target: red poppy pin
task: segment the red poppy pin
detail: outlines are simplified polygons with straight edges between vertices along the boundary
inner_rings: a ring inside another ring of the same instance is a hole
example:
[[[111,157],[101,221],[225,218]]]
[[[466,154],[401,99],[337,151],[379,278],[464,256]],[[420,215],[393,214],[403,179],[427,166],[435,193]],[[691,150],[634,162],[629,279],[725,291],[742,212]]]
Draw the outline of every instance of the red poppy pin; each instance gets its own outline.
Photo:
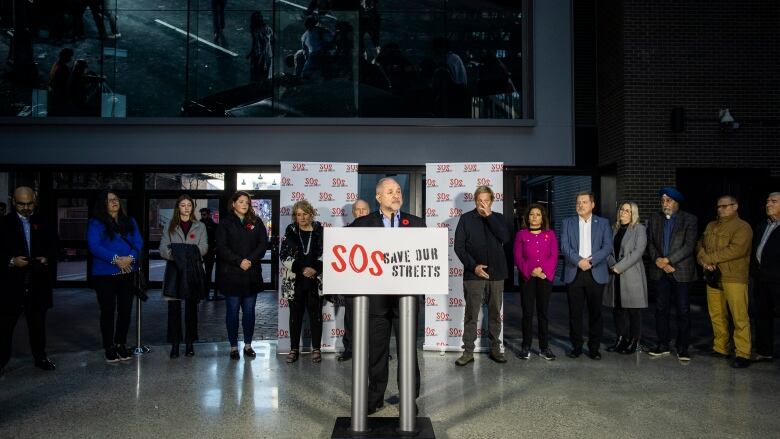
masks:
[[[189,236],[190,239],[195,239],[195,234],[193,233],[192,232]]]
[[[401,220],[401,224],[405,226],[408,226],[409,224],[409,220],[405,218]]]
[[[246,226],[246,229],[250,231],[252,231],[255,227],[256,226],[252,223],[248,223]]]
[[[32,224],[32,229],[34,230],[38,230],[38,224]]]

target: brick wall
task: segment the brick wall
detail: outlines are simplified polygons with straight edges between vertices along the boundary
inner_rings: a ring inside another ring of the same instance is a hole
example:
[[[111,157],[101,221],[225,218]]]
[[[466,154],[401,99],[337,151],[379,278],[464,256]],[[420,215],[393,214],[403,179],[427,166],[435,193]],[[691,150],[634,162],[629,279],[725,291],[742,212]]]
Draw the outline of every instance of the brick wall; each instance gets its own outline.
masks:
[[[657,208],[657,188],[676,183],[677,176],[687,168],[767,168],[773,177],[780,177],[780,60],[780,2],[771,0],[709,1],[620,1],[599,1],[597,10],[599,161],[600,166],[617,165],[618,198],[636,199],[644,213]],[[718,109],[726,106],[743,126],[733,134],[722,134],[718,122]],[[672,133],[670,118],[672,109],[679,106],[685,109],[687,120],[686,130],[681,133]]]

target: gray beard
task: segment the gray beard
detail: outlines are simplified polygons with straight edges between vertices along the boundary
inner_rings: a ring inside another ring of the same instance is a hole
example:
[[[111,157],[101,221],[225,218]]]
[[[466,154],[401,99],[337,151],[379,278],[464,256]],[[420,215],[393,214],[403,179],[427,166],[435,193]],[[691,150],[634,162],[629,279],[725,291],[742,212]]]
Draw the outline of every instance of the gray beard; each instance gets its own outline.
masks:
[[[676,212],[674,209],[670,208],[662,208],[662,211],[665,215],[670,216],[675,214]]]

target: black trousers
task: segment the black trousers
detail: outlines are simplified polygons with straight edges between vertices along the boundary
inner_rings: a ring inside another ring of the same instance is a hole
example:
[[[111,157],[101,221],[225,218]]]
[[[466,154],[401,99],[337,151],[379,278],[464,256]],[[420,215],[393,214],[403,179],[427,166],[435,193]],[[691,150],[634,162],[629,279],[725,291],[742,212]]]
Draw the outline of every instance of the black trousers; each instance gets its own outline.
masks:
[[[302,328],[303,324],[304,312],[308,312],[311,336],[312,349],[320,349],[321,345],[323,324],[322,319],[322,300],[319,295],[316,283],[307,279],[296,279],[294,297],[290,304],[290,314],[289,321],[291,340],[291,350],[299,350]]]
[[[391,330],[395,333],[397,352],[400,352],[399,321],[399,316],[391,311],[384,315],[369,315],[369,367],[368,406],[369,410],[376,407],[383,401],[388,382]],[[416,385],[415,398],[419,397],[420,385],[420,373],[416,347],[414,356]],[[397,374],[400,380],[400,367]],[[416,345],[416,328],[415,330],[415,347]]]
[[[537,277],[533,277],[523,282],[521,294],[523,347],[530,349],[532,344],[533,332],[533,320],[534,310],[536,310],[537,318],[537,326],[539,346],[540,350],[549,348],[548,339],[548,316],[549,302],[552,289],[552,282]]]
[[[587,305],[589,326],[588,345],[590,350],[598,350],[600,345],[603,330],[602,303],[604,284],[597,283],[593,278],[591,272],[578,270],[577,274],[573,282],[568,285],[569,322],[570,326],[570,339],[573,349],[581,349],[583,345],[583,309]]]
[[[353,304],[354,296],[349,295],[344,297],[344,303],[345,311],[344,317],[345,333],[343,337],[344,354],[351,355],[353,346],[352,345],[352,322]]]
[[[94,276],[93,282],[97,295],[100,312],[100,325],[103,345],[106,350],[116,344],[126,344],[127,335],[129,327],[133,300],[132,285],[132,274],[123,274],[112,276]]]
[[[182,300],[168,300],[168,316],[167,339],[168,343],[177,344],[182,342]],[[184,322],[185,328],[184,339],[185,343],[190,344],[198,339],[198,301],[184,299]]]
[[[206,276],[207,292],[208,293],[214,288],[216,294],[216,288],[217,282],[212,282],[212,273],[214,269],[216,259],[214,254],[207,253],[203,258],[204,267]]]
[[[641,336],[641,309],[637,308],[624,308],[616,306],[613,310],[613,318],[615,322],[616,333],[619,337],[635,339],[639,339]]]
[[[45,318],[47,310],[31,306],[20,306],[0,310],[0,369],[6,366],[10,360],[12,351],[12,343],[14,330],[20,316],[24,312],[26,319],[30,346],[32,354],[35,360],[42,360],[46,359],[45,346]]]
[[[754,294],[757,304],[755,335],[755,349],[756,353],[766,356],[773,356],[774,346],[774,319],[780,315],[780,282],[765,281],[757,280],[754,284]]]

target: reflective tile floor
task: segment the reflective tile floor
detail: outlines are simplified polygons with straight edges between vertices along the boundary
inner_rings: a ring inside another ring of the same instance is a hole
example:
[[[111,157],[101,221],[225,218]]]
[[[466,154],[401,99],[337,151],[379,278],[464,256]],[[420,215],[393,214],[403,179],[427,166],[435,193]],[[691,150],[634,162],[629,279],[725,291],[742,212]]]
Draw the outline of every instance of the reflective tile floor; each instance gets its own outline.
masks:
[[[254,348],[259,353],[256,359],[229,360],[224,325],[224,302],[203,302],[200,306],[200,338],[194,358],[169,359],[165,336],[167,307],[156,291],[144,307],[144,343],[152,345],[153,352],[120,364],[109,365],[103,361],[94,291],[86,289],[57,289],[54,308],[48,314],[48,350],[58,369],[48,373],[32,367],[24,318],[16,326],[12,358],[0,380],[0,438],[310,438],[329,437],[336,417],[350,415],[351,362],[338,363],[334,354],[324,354],[322,364],[312,364],[307,354],[291,366],[276,351],[276,292],[261,293],[258,298]],[[706,356],[712,336],[703,295],[692,296],[692,362],[684,365],[671,356],[652,360],[646,353],[626,356],[603,352],[603,361],[566,358],[568,320],[565,294],[553,294],[550,307],[551,344],[559,359],[550,363],[537,356],[522,361],[513,355],[521,343],[519,294],[504,294],[505,328],[508,362],[500,366],[482,355],[464,369],[455,366],[456,353],[421,352],[422,389],[419,404],[422,416],[430,417],[438,438],[586,437],[591,438],[673,437],[762,438],[777,437],[780,430],[780,362],[755,364],[744,370],[732,370],[725,361]],[[392,360],[386,406],[376,416],[399,416],[395,378],[397,362]],[[643,338],[649,345],[654,338],[653,308],[643,311]],[[604,308],[605,343],[613,340],[611,312]],[[134,326],[128,341],[133,344]],[[780,341],[780,325],[775,335]]]
[[[0,380],[0,437],[5,438],[310,438],[329,437],[336,417],[350,415],[351,362],[337,363],[334,354],[325,354],[322,364],[313,364],[307,354],[290,366],[277,354],[274,341],[256,341],[253,346],[259,355],[254,359],[229,360],[227,342],[199,343],[194,358],[169,359],[167,345],[153,346],[153,352],[120,364],[106,365],[99,350],[57,354],[58,370],[48,373],[32,367],[31,361],[14,360]],[[780,405],[780,363],[761,363],[744,370],[734,370],[724,361],[696,354],[687,366],[670,356],[653,360],[644,353],[627,356],[605,353],[602,362],[583,357],[574,360],[563,357],[563,344],[552,346],[561,357],[550,363],[534,355],[529,361],[510,356],[507,364],[499,365],[482,355],[463,369],[453,365],[458,354],[421,353],[422,385],[419,403],[422,416],[431,417],[437,438],[584,437],[592,438],[671,437],[776,438],[780,425],[777,409]],[[385,407],[376,416],[398,416],[397,387],[391,378]],[[393,359],[389,376],[394,377],[397,364]]]

